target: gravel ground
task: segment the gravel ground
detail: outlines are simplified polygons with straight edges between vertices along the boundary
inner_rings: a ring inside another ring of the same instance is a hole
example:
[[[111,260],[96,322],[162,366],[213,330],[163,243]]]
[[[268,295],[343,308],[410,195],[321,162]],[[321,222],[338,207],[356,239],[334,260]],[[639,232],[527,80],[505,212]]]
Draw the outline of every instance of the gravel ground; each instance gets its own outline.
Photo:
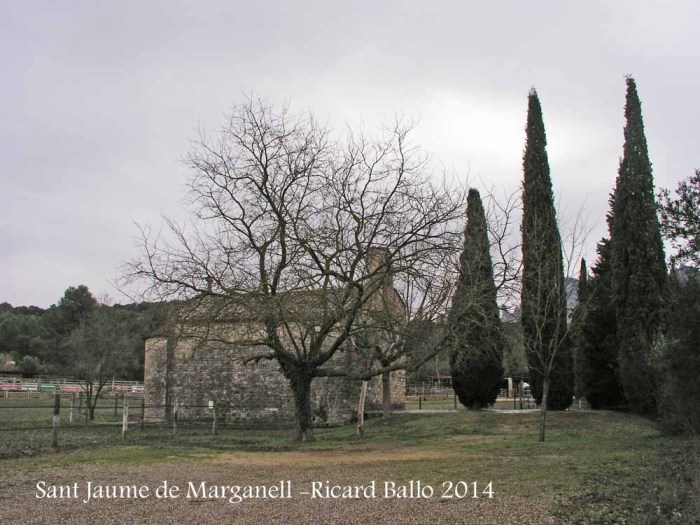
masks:
[[[370,465],[353,465],[351,474],[344,473],[349,463],[329,457],[325,462],[321,456],[303,466],[294,458],[290,461],[247,461],[253,458],[244,454],[195,460],[169,461],[132,467],[90,464],[72,468],[52,469],[7,477],[0,487],[0,524],[88,524],[92,525],[123,524],[278,524],[417,524],[486,524],[525,523],[540,524],[555,523],[549,511],[554,502],[495,495],[493,499],[441,500],[437,495],[430,499],[399,500],[382,498],[382,482],[386,476],[377,480],[377,499],[314,499],[297,494],[313,481],[333,480],[333,484],[369,483],[378,472]],[[84,504],[86,481],[104,485],[147,485],[153,490],[165,480],[186,492],[188,481],[205,481],[210,485],[279,484],[279,480],[292,480],[292,499],[248,500],[234,504],[225,499],[193,499],[159,500],[152,497],[138,500],[94,500]],[[37,499],[36,483],[40,480],[57,485],[78,482],[81,499]]]

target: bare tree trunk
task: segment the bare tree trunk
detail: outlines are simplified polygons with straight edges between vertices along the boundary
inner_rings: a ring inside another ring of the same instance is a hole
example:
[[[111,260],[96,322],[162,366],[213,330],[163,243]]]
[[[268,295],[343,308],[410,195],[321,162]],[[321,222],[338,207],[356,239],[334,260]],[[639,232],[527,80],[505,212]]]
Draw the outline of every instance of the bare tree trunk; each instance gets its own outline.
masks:
[[[364,380],[366,381],[362,381],[361,389],[358,403],[357,418],[357,430],[356,432],[358,437],[362,437],[364,432],[364,413],[366,396],[368,381]]]
[[[546,421],[547,411],[548,395],[550,382],[549,373],[545,373],[543,380],[542,390],[542,398],[540,418],[539,438],[539,442],[544,442],[545,440]]]
[[[313,432],[313,426],[311,402],[311,389],[312,375],[297,372],[290,380],[290,384],[293,392],[296,416],[296,420],[293,440],[297,442],[302,442],[313,441],[314,437]]]
[[[382,396],[383,418],[386,423],[391,414],[391,381],[390,372],[384,372],[382,375]]]
[[[86,406],[88,414],[89,421],[94,421],[95,417],[95,408],[97,401],[96,397],[94,394],[94,390],[93,386],[91,382],[86,382]]]

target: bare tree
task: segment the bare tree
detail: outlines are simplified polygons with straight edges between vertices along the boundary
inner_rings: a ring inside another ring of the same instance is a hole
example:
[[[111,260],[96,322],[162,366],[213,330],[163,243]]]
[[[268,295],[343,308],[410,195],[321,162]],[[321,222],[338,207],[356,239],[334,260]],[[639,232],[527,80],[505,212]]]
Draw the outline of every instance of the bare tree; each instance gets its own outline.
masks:
[[[540,414],[539,441],[545,441],[547,412],[552,403],[549,398],[553,380],[574,384],[573,369],[572,338],[576,325],[570,318],[571,309],[567,308],[567,296],[571,292],[568,288],[566,279],[572,278],[573,260],[580,260],[582,249],[586,242],[590,230],[580,210],[574,218],[566,221],[561,249],[566,269],[565,279],[552,279],[546,264],[552,264],[545,259],[546,244],[544,240],[533,240],[533,259],[540,261],[539,265],[534,265],[530,277],[532,286],[538,290],[536,297],[537,307],[541,314],[531,318],[530,325],[531,337],[525,341],[529,368],[542,376]],[[578,297],[579,307],[585,309],[587,305],[580,302],[591,298]]]
[[[269,359],[277,361],[293,392],[296,414],[295,440],[313,439],[310,391],[313,378],[341,376],[363,378],[397,369],[404,365],[378,366],[370,364],[362,371],[333,359],[340,350],[350,347],[357,321],[385,287],[387,276],[409,275],[422,262],[437,252],[450,249],[459,230],[465,194],[431,179],[426,160],[408,141],[410,127],[398,122],[374,141],[356,132],[338,141],[310,115],[291,115],[286,108],[279,111],[262,101],[249,99],[234,109],[221,133],[213,140],[201,136],[187,160],[193,174],[188,188],[195,219],[189,227],[166,221],[172,240],[165,240],[143,229],[143,257],[128,264],[126,281],[146,279],[146,295],[180,300],[181,318],[191,320],[191,336],[240,343],[242,338],[231,341],[221,321],[247,320],[246,344],[261,351],[241,357],[247,362]],[[374,250],[379,250],[386,256],[370,262]]]
[[[416,261],[409,271],[395,276],[388,261],[388,286],[382,287],[376,298],[367,305],[353,328],[352,339],[354,346],[372,362],[377,363],[382,370],[382,406],[383,416],[386,421],[391,414],[391,372],[401,369],[411,370],[421,366],[442,351],[442,338],[435,328],[441,324],[446,314],[456,278],[456,268],[455,261],[459,254],[459,238],[453,235],[440,250],[436,250]],[[347,371],[352,376],[357,376],[358,372]],[[359,374],[364,377],[368,374]]]
[[[565,284],[563,279],[553,281],[547,273],[545,265],[539,265],[530,275],[530,284],[537,283],[539,288],[536,298],[536,304],[541,314],[531,317],[527,328],[529,337],[525,338],[526,352],[529,369],[541,377],[540,396],[540,416],[539,441],[545,441],[547,411],[551,404],[550,395],[552,380],[564,383],[573,382],[572,372],[573,366],[567,358],[569,347],[568,333],[571,325],[566,320]],[[563,397],[569,396],[565,385],[559,388]],[[564,399],[558,401],[560,405],[567,406],[571,402]]]
[[[572,209],[563,205],[561,196],[557,201],[557,207],[559,220],[558,223],[561,234],[562,250],[565,278],[574,278],[577,274],[581,260],[587,251],[589,237],[596,225],[590,221],[590,216],[586,211],[587,206],[585,201],[579,207]]]
[[[386,420],[391,412],[390,374],[387,370],[403,367],[408,370],[416,369],[446,350],[445,342],[447,335],[444,324],[460,269],[459,257],[463,247],[463,238],[461,233],[447,239],[443,249],[434,252],[416,262],[409,271],[395,276],[390,274],[392,286],[385,288],[358,320],[353,331],[353,341],[355,346],[367,354],[385,370],[382,374],[382,400],[383,416]],[[502,308],[508,310],[519,300],[521,259],[520,254],[520,241],[517,232],[520,201],[517,193],[497,192],[492,188],[486,192],[484,200],[487,212],[487,223],[492,259],[496,262],[493,266],[494,279]],[[405,308],[392,310],[391,304],[397,302],[397,296]]]
[[[519,191],[498,190],[492,187],[484,192],[483,200],[488,232],[491,243],[491,255],[493,263],[494,282],[496,286],[498,302],[501,309],[510,312],[520,304],[522,270],[521,241],[519,228],[520,214],[522,210],[522,203]]]
[[[134,341],[125,319],[120,312],[115,310],[104,304],[100,304],[88,317],[80,321],[79,325],[70,333],[67,343],[71,358],[71,368],[75,377],[81,380],[83,389],[86,395],[86,404],[90,421],[94,420],[96,407],[100,395],[107,383],[120,374],[122,370],[126,368],[129,351],[133,347]]]

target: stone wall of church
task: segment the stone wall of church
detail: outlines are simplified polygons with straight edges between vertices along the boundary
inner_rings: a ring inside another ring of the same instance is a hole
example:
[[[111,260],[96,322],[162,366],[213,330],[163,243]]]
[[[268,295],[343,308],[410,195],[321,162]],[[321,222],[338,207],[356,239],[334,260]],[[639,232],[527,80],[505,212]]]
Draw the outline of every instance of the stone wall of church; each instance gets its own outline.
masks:
[[[144,384],[145,388],[145,417],[148,419],[160,419],[167,416],[168,411],[168,377],[169,379],[168,366],[169,362],[168,355],[168,339],[165,337],[152,337],[145,340]]]
[[[292,423],[294,414],[294,404],[291,390],[276,361],[264,359],[254,363],[243,364],[242,359],[260,353],[255,347],[214,344],[196,345],[194,339],[180,339],[176,344],[161,337],[146,340],[145,356],[145,381],[147,417],[151,419],[169,418],[177,402],[179,418],[210,418],[209,402],[214,401],[218,419],[229,422],[262,421],[273,423]],[[312,403],[316,424],[339,424],[355,419],[360,388],[360,381],[341,378],[316,378],[312,385]],[[400,371],[392,373],[392,406],[402,409],[405,399],[405,373]],[[373,378],[369,387],[366,410],[381,408],[382,390],[381,378]],[[346,364],[347,352],[338,352],[332,360],[337,364]]]
[[[390,397],[393,410],[403,410],[405,407],[406,395],[406,372],[403,370],[398,370],[390,373]],[[381,376],[377,376],[371,379],[368,391],[368,396],[366,410],[371,411],[377,411],[382,409],[383,389],[383,382]]]

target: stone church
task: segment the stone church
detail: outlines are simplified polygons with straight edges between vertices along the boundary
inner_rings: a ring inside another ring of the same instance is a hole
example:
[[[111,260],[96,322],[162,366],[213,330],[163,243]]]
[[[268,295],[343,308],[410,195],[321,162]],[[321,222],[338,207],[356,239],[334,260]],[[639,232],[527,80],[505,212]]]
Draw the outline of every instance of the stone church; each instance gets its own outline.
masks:
[[[163,335],[146,338],[144,371],[147,418],[152,419],[169,419],[177,405],[178,418],[193,419],[211,417],[210,403],[215,403],[217,420],[230,422],[259,422],[282,423],[293,421],[294,403],[291,390],[276,360],[259,360],[244,364],[245,358],[251,358],[260,352],[260,348],[250,344],[248,334],[260,326],[259,316],[252,315],[217,321],[215,333],[226,333],[226,337],[210,337],[211,331],[201,337]],[[324,378],[313,380],[311,398],[315,424],[320,425],[342,424],[356,418],[361,381],[345,378]],[[369,382],[365,411],[381,409],[383,385],[389,384],[393,409],[402,409],[405,402],[405,371],[395,371],[390,374],[388,382],[376,377]],[[334,355],[329,364],[346,367],[362,360],[349,344]],[[390,308],[405,312],[404,304],[389,280],[381,295],[389,298]],[[307,305],[315,300],[313,290],[293,295],[293,303]]]

